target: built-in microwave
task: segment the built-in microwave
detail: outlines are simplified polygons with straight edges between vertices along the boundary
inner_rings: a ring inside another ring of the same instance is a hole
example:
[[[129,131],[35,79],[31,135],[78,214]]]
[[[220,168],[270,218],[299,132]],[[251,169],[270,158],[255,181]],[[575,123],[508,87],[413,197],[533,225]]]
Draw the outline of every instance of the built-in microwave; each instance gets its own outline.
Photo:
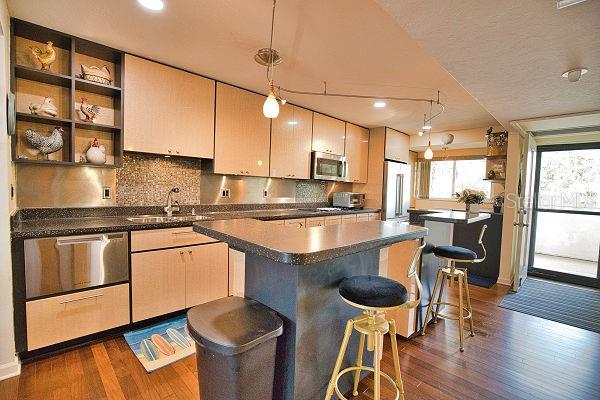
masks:
[[[345,181],[347,177],[347,162],[345,157],[337,155],[320,152],[312,152],[312,167],[311,178],[314,179],[340,181]]]

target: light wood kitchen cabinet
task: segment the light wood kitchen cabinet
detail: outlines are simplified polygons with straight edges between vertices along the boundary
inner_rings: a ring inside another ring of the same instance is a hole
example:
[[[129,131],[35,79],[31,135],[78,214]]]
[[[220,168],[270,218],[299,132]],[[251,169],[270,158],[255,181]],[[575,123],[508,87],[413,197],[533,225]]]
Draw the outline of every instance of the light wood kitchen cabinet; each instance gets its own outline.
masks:
[[[132,314],[132,318],[134,322],[184,309],[186,305],[185,252],[183,247],[171,249],[131,254]]]
[[[313,112],[290,104],[286,104],[280,108],[280,112],[278,118],[272,120],[270,163],[270,176],[282,178],[305,179],[310,179],[311,152],[312,130],[312,116]]]
[[[353,223],[357,222],[357,215],[353,215],[346,215],[342,216],[342,224]]]
[[[325,225],[325,226],[341,224],[342,222],[342,216],[326,216],[324,221]]]
[[[188,246],[193,245],[214,242],[218,241],[212,238],[198,233],[191,227],[159,229],[135,231],[131,232],[131,251],[133,252],[174,247]]]
[[[306,227],[308,228],[313,227],[324,226],[325,224],[325,218],[323,217],[312,217],[310,218],[306,218]]]
[[[367,176],[369,145],[369,130],[353,124],[346,123],[346,133],[345,154],[348,165],[348,172],[347,181],[355,183],[367,183]]]
[[[315,151],[339,155],[343,156],[345,154],[346,122],[318,113],[314,112],[313,115],[313,129],[312,150]]]
[[[177,69],[130,55],[125,55],[125,62],[123,88],[127,94],[124,98],[124,149],[130,151],[204,158],[213,158],[214,137],[215,81]]]
[[[185,307],[188,308],[200,304],[228,296],[228,286],[229,282],[228,271],[228,245],[223,242],[183,248],[185,259]]]
[[[385,128],[385,159],[389,159],[406,163],[409,163],[409,150],[410,144],[408,135],[390,128]]]
[[[302,228],[306,227],[306,219],[302,218],[297,218],[299,219],[293,219],[285,220],[285,224],[286,226],[290,226],[298,228]]]
[[[27,334],[27,350],[32,350],[124,325],[129,324],[129,284],[122,284],[95,289],[26,302]]]
[[[259,176],[269,177],[270,139],[270,119],[264,117],[262,110],[265,97],[236,87],[217,82],[216,104],[215,147],[214,172],[220,174]]]

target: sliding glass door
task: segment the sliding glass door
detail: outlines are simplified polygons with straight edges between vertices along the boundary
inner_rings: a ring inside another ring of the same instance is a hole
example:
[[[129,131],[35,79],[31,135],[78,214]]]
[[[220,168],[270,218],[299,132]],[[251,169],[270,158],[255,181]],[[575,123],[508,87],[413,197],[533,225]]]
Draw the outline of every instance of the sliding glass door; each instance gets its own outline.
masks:
[[[600,287],[599,255],[600,251],[600,143],[587,144],[544,146],[538,146],[532,225],[532,243],[529,256],[529,274],[566,282],[581,284],[589,286]]]

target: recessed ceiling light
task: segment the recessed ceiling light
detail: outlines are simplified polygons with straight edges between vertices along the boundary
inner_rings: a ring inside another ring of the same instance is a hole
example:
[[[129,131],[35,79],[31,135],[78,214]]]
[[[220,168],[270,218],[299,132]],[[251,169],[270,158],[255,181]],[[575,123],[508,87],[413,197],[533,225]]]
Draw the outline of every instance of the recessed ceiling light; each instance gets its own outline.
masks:
[[[294,120],[292,120],[288,121],[288,124],[291,125],[297,125],[298,123],[298,122]]]
[[[376,108],[382,108],[386,106],[386,103],[382,101],[377,101],[372,105]]]
[[[582,67],[580,68],[576,68],[566,71],[562,74],[562,77],[568,79],[570,83],[571,82],[576,82],[580,80],[581,76],[587,73],[588,72],[588,68]]]
[[[138,0],[139,5],[140,4],[144,7],[150,10],[155,11],[159,11],[163,9],[164,8],[164,4],[163,0]]]

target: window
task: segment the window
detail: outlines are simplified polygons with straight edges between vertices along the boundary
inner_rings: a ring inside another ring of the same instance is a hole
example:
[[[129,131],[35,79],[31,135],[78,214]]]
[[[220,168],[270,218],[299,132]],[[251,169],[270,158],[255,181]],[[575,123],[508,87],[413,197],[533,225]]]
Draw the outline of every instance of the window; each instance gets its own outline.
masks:
[[[474,189],[483,191],[489,199],[491,191],[491,186],[490,182],[484,181],[486,170],[486,159],[473,159],[471,160],[454,160],[432,161],[431,166],[429,190],[429,198],[436,199],[448,199],[452,198],[452,194],[467,189]]]

